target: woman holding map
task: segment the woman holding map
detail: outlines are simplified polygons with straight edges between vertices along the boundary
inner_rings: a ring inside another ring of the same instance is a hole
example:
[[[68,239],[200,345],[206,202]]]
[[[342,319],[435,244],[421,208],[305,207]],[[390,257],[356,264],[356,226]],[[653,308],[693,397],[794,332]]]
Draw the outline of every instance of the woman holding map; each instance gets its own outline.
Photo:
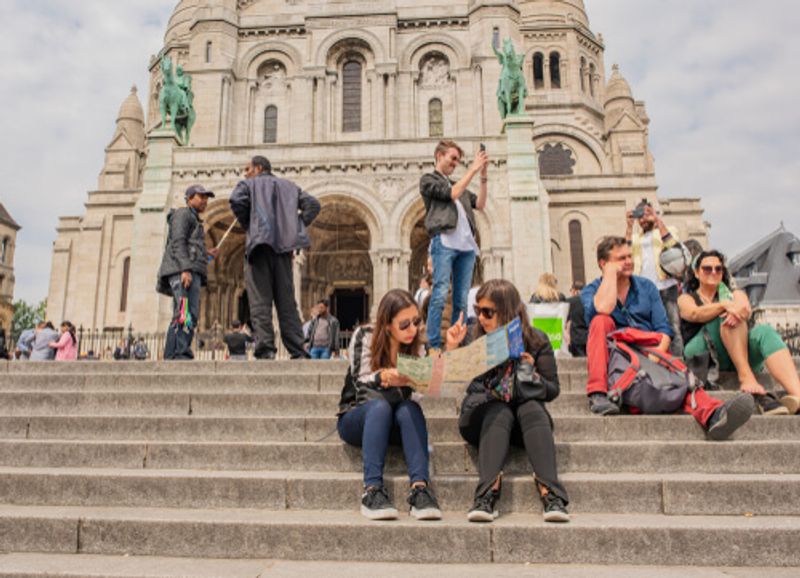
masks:
[[[568,522],[568,494],[558,479],[552,420],[544,404],[555,399],[560,390],[554,353],[546,335],[532,326],[519,293],[513,284],[504,280],[493,280],[484,284],[477,292],[475,310],[478,319],[477,338],[492,333],[519,317],[523,330],[524,352],[520,359],[510,359],[473,380],[469,385],[461,409],[459,426],[462,437],[478,449],[479,484],[476,490],[474,504],[467,517],[471,522],[491,522],[499,516],[495,506],[501,492],[502,470],[511,444],[524,448],[535,473],[537,492],[543,504],[544,520],[550,522]],[[452,351],[459,347],[466,335],[467,329],[462,319],[447,332],[447,350]]]
[[[340,402],[337,428],[342,441],[363,449],[364,493],[362,497],[361,513],[370,520],[394,520],[399,516],[384,486],[383,473],[386,454],[390,443],[402,445],[409,473],[410,489],[408,498],[411,514],[420,520],[439,520],[442,512],[430,487],[428,438],[426,422],[421,407],[413,398],[408,379],[397,372],[397,355],[425,356],[421,329],[422,323],[417,305],[410,293],[402,290],[392,290],[385,295],[379,305],[375,325],[357,328],[352,337],[349,348],[350,366]]]

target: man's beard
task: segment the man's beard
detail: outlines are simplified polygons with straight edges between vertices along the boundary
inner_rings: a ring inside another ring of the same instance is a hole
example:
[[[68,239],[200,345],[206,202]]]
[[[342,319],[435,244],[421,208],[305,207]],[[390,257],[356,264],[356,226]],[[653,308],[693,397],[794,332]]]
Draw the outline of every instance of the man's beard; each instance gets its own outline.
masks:
[[[644,233],[647,233],[652,231],[655,227],[655,223],[650,221],[646,221],[648,222],[640,223],[640,225]]]

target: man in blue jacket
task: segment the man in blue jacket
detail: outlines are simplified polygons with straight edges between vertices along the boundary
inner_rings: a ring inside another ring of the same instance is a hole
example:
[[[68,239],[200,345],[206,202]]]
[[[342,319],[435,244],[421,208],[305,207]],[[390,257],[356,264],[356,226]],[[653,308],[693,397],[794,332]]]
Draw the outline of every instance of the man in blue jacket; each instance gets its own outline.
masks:
[[[294,294],[293,271],[293,259],[295,251],[310,247],[310,239],[306,229],[321,211],[320,203],[312,196],[304,192],[295,183],[273,176],[270,162],[262,156],[254,156],[245,170],[246,179],[237,185],[230,198],[230,206],[238,221],[247,233],[245,249],[245,280],[256,343],[254,355],[258,359],[274,359],[276,351],[272,314],[273,300],[277,310],[282,340],[293,359],[309,357],[303,346],[304,341],[301,323]]]

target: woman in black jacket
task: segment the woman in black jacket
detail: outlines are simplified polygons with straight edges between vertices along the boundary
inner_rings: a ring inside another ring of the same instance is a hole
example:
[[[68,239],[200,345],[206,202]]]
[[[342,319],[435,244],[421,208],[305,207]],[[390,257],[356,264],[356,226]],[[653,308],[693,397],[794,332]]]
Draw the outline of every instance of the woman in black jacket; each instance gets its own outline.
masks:
[[[538,493],[543,503],[544,519],[549,522],[568,522],[568,494],[558,479],[552,420],[543,403],[555,400],[560,391],[555,356],[546,335],[532,326],[518,291],[509,281],[493,280],[484,284],[477,293],[475,310],[478,318],[477,337],[496,331],[518,317],[522,323],[525,351],[520,360],[510,360],[473,380],[462,403],[459,426],[462,437],[478,449],[479,484],[476,490],[474,504],[468,515],[469,520],[475,522],[490,522],[499,517],[494,505],[500,496],[502,471],[511,444],[524,448],[534,470]],[[447,350],[458,348],[466,335],[466,326],[459,320],[447,333]]]

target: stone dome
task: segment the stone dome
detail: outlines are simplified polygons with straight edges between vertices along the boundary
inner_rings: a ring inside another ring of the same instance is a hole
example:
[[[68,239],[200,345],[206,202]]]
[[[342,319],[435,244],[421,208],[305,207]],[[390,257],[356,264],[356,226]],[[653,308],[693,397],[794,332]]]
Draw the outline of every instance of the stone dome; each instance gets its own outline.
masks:
[[[128,120],[138,122],[144,124],[144,111],[137,94],[137,88],[134,84],[129,95],[122,104],[119,111],[117,122]]]
[[[522,20],[525,24],[533,23],[548,24],[564,24],[571,20],[579,23],[588,29],[589,23],[583,0],[520,0],[520,5]]]
[[[186,37],[189,33],[192,20],[196,9],[200,3],[200,0],[180,0],[173,13],[168,23],[164,39],[166,44],[175,39]]]
[[[145,127],[144,111],[137,94],[137,89],[135,85],[131,89],[129,96],[124,100],[119,110],[114,137],[114,140],[121,133],[125,133],[129,141],[134,147],[139,148],[143,147],[145,139]]]
[[[608,108],[612,106],[623,107],[629,106],[633,108],[635,104],[630,85],[620,72],[619,67],[616,63],[612,68],[612,74],[606,87],[605,94],[605,107]]]

